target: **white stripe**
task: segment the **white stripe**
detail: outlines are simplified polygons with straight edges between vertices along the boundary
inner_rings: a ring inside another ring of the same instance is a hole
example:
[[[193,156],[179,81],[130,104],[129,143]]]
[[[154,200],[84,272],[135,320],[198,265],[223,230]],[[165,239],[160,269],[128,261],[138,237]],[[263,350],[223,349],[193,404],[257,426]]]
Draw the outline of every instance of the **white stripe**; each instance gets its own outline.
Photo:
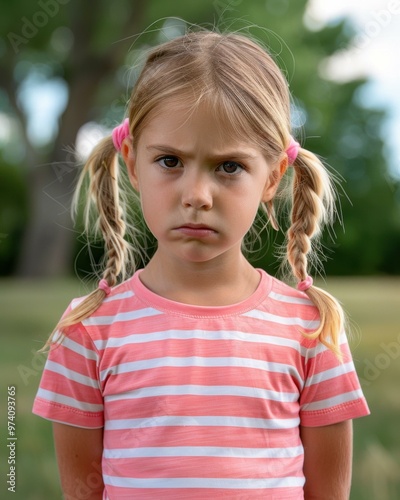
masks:
[[[354,371],[354,366],[352,362],[347,362],[349,363],[339,365],[331,369],[324,371],[312,376],[306,381],[305,386],[306,387],[325,381],[335,378],[347,373]]]
[[[82,321],[82,324],[86,326],[92,326],[109,325],[118,322],[125,322],[144,318],[159,315],[163,313],[152,308],[145,308],[143,309],[120,313],[110,316],[92,316]]]
[[[84,296],[80,297],[79,297],[72,300],[71,305],[71,309],[74,309],[82,302],[87,298],[87,295]]]
[[[103,302],[104,303],[111,302],[117,300],[121,300],[129,298],[135,295],[134,294],[132,291],[125,291],[127,292],[122,292],[111,296],[104,299]]]
[[[281,373],[295,377],[300,384],[304,384],[296,368],[293,366],[281,363],[277,363],[248,358],[226,357],[203,357],[193,356],[191,357],[166,357],[156,358],[132,362],[118,364],[110,367],[102,371],[100,375],[101,380],[105,380],[110,374],[114,375],[155,368],[166,367],[232,367],[232,366],[244,368],[263,370],[268,372]]]
[[[172,416],[167,415],[163,416],[157,416],[144,418],[128,419],[116,419],[105,421],[105,430],[126,430],[157,427],[229,427],[249,428],[270,429],[288,429],[297,428],[300,422],[300,418],[286,419],[267,419],[246,417],[226,416],[182,416],[176,415]]]
[[[271,322],[278,324],[290,326],[299,326],[306,329],[314,330],[318,328],[320,324],[320,320],[306,320],[302,318],[296,317],[286,317],[274,315],[263,311],[253,310],[243,314],[244,316]]]
[[[122,300],[128,298],[129,298],[135,295],[132,291],[125,291],[127,292],[122,292],[105,298],[102,302],[103,303],[111,302],[117,300]],[[82,302],[86,299],[88,295],[80,297],[79,297],[72,300],[71,304],[71,308],[74,309]]]
[[[363,397],[361,389],[357,389],[359,390],[352,391],[330,398],[303,405],[301,408],[301,411],[309,411],[322,410],[326,409],[342,404],[356,400]]]
[[[207,477],[197,478],[131,478],[112,476],[103,474],[103,478],[106,485],[128,488],[143,488],[148,489],[157,488],[187,488],[191,489],[195,488],[234,489],[244,489],[248,490],[255,489],[265,489],[291,487],[302,487],[306,479],[297,476],[293,477],[275,478],[234,479],[228,478],[211,478]]]
[[[134,334],[123,337],[111,337],[106,340],[98,340],[93,342],[100,351],[106,347],[121,347],[131,344],[153,342],[169,340],[189,340],[196,339],[208,341],[217,341],[224,340],[237,342],[237,341],[275,345],[292,348],[304,355],[308,352],[310,353],[314,350],[305,348],[300,345],[299,341],[286,338],[260,334],[253,334],[245,332],[232,330],[225,331],[223,330],[214,331],[196,330],[177,330],[173,329],[163,331],[140,334]]]
[[[99,412],[103,411],[103,404],[94,404],[82,402],[70,397],[66,396],[46,390],[40,387],[37,394],[37,397],[53,402],[62,404],[71,407],[84,411],[95,412]]]
[[[230,458],[253,459],[261,459],[265,458],[280,459],[297,457],[303,455],[303,446],[280,448],[246,448],[224,447],[179,446],[171,447],[148,447],[132,448],[104,449],[103,457],[107,459],[145,458],[170,457],[219,457]]]
[[[63,346],[87,359],[98,361],[98,356],[96,352],[74,341],[70,338],[67,335],[62,341],[62,346]],[[55,332],[56,336],[58,332]]]
[[[316,347],[307,349],[301,353],[305,353],[305,361],[304,359],[305,365],[312,358],[317,356],[325,351],[329,351],[329,348],[320,342],[317,342]],[[348,342],[347,343],[347,338],[346,334],[343,330],[339,338],[339,343],[341,347],[346,346]],[[326,340],[330,343],[332,341],[330,337],[329,336]]]
[[[255,398],[285,402],[297,402],[299,395],[298,393],[287,393],[274,391],[252,387],[240,386],[213,386],[191,385],[166,385],[162,386],[144,387],[139,389],[118,394],[113,394],[105,397],[106,402],[118,400],[136,399],[148,397],[165,396],[167,395],[172,396],[190,395],[205,396],[233,396]]]
[[[269,295],[269,297],[270,297],[280,302],[297,304],[304,305],[315,306],[312,302],[311,300],[304,298],[285,295],[276,293],[271,291]]]
[[[99,389],[99,385],[97,379],[95,380],[87,376],[83,375],[60,364],[49,360],[46,361],[45,369],[59,374],[63,376],[69,380],[74,381],[93,388]]]

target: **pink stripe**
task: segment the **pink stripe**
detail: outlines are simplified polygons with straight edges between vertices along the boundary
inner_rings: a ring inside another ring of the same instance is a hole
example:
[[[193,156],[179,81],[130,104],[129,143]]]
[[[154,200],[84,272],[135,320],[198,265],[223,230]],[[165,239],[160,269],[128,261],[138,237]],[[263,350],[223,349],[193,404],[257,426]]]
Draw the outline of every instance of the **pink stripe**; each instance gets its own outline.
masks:
[[[140,407],[147,405],[149,409],[153,408],[162,415],[179,415],[183,414],[190,415],[230,415],[242,417],[273,419],[274,418],[281,418],[285,419],[297,417],[299,410],[298,403],[282,403],[246,397],[234,396],[205,396],[201,397],[194,395],[187,395],[183,396],[169,396],[163,400],[158,397],[152,397],[133,400],[124,399],[120,401],[116,401],[107,403],[107,417],[110,419],[117,419],[121,417],[121,409],[123,409],[122,415],[126,418],[136,418]]]
[[[217,457],[178,457],[146,458],[112,459],[106,460],[103,466],[103,472],[107,475],[114,475],[116,468],[120,476],[125,477],[145,478],[170,477],[176,478],[195,477],[212,478],[247,478],[251,479],[266,478],[283,478],[289,476],[300,476],[299,472],[302,466],[303,457],[272,459],[274,458],[260,459],[253,458],[247,461],[241,458],[230,458],[224,459],[224,466],[221,468],[221,459]]]
[[[251,491],[226,489],[221,488],[217,490],[213,489],[203,488],[201,490],[191,489],[141,489],[115,488],[107,485],[108,499],[117,498],[128,498],[131,500],[152,500],[156,499],[171,500],[200,500],[220,498],[229,498],[229,500],[263,500],[267,500],[266,494],[272,498],[278,498],[280,496],[286,500],[300,500],[304,498],[303,487],[284,488],[284,496],[282,496],[282,489],[251,489]]]
[[[63,405],[38,398],[36,398],[33,407],[33,413],[47,419],[63,423],[71,423],[71,408]],[[84,412],[75,409],[73,412],[74,420],[74,425],[78,427],[89,428],[101,428],[104,424],[103,412],[98,412],[94,413]]]
[[[299,437],[298,428],[289,429],[284,433],[279,429],[262,429],[230,427],[211,427],[192,426],[184,428],[178,427],[165,427],[118,430],[109,431],[105,437],[104,444],[105,448],[112,449],[118,447],[115,443],[127,443],[127,438],[134,447],[152,447],[160,445],[160,437],[162,434],[162,445],[167,447],[180,446],[197,446],[201,436],[201,442],[203,446],[239,447],[245,446],[251,448],[274,448],[287,447],[289,442],[291,446],[300,446],[301,442]]]

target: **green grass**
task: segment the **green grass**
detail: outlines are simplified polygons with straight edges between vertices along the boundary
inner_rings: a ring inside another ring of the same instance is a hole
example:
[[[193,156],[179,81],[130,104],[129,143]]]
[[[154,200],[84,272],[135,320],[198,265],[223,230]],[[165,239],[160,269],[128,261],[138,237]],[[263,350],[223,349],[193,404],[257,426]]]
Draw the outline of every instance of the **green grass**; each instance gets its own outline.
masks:
[[[29,500],[61,499],[57,468],[53,448],[50,423],[31,414],[31,410],[44,362],[44,356],[35,352],[42,346],[71,299],[86,292],[77,281],[70,280],[38,282],[32,281],[0,280],[1,343],[0,352],[0,401],[1,415],[0,430],[3,444],[0,450],[0,475],[2,482],[0,486],[0,498],[9,498]],[[7,491],[8,453],[5,445],[6,429],[7,386],[16,386],[17,416],[16,425],[17,449],[16,494]]]
[[[329,278],[326,284],[321,284],[342,302],[350,319],[350,343],[356,368],[371,411],[371,415],[354,421],[354,464],[352,500],[396,500],[400,498],[400,393],[399,389],[400,373],[400,278]]]
[[[79,282],[71,280],[39,282],[2,280],[0,286],[1,337],[0,360],[1,435],[0,464],[0,498],[9,498],[29,500],[61,499],[52,440],[50,423],[31,414],[31,408],[39,381],[44,359],[35,352],[43,343],[68,304],[71,298],[88,292]],[[355,362],[372,415],[354,422],[355,438],[353,487],[351,500],[394,500],[400,498],[400,434],[398,430],[400,419],[400,278],[329,278],[323,286],[334,294],[344,305],[349,314],[353,332],[350,342]],[[5,405],[8,385],[17,386],[17,490],[16,494],[7,492],[6,474],[8,470],[7,462]]]

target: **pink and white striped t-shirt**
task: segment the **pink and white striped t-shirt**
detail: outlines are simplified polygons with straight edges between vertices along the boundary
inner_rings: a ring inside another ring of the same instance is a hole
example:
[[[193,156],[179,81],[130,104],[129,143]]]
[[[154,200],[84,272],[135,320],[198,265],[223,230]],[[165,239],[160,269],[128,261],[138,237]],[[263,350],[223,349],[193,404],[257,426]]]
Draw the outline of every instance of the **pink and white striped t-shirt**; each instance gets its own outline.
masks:
[[[260,270],[261,280],[258,288],[250,298],[238,304],[220,307],[193,306],[167,300],[149,291],[140,281],[140,270],[129,280],[116,287],[92,316],[70,329],[62,344],[50,352],[34,404],[34,413],[51,420],[85,428],[104,428],[104,445],[102,471],[105,487],[103,499],[213,499],[221,497],[232,499],[303,499],[303,449],[298,426],[323,426],[366,415],[369,411],[361,390],[344,333],[342,339],[343,365],[321,344],[303,337],[302,332],[310,332],[318,326],[318,313],[305,294],[291,288]]]

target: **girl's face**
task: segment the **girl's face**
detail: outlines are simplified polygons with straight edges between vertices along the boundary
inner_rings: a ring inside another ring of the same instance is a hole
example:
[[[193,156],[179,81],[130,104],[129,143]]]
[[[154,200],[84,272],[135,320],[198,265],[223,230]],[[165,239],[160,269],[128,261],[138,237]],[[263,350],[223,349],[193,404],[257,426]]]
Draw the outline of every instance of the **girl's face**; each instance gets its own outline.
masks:
[[[133,187],[139,192],[145,221],[158,242],[157,254],[187,262],[210,262],[222,257],[241,258],[241,242],[254,221],[260,202],[272,200],[287,162],[273,166],[268,163],[260,150],[243,140],[234,140],[224,133],[223,124],[217,122],[204,105],[191,113],[182,107],[165,104],[152,117],[141,133],[134,152],[130,143],[125,141],[122,151]]]

